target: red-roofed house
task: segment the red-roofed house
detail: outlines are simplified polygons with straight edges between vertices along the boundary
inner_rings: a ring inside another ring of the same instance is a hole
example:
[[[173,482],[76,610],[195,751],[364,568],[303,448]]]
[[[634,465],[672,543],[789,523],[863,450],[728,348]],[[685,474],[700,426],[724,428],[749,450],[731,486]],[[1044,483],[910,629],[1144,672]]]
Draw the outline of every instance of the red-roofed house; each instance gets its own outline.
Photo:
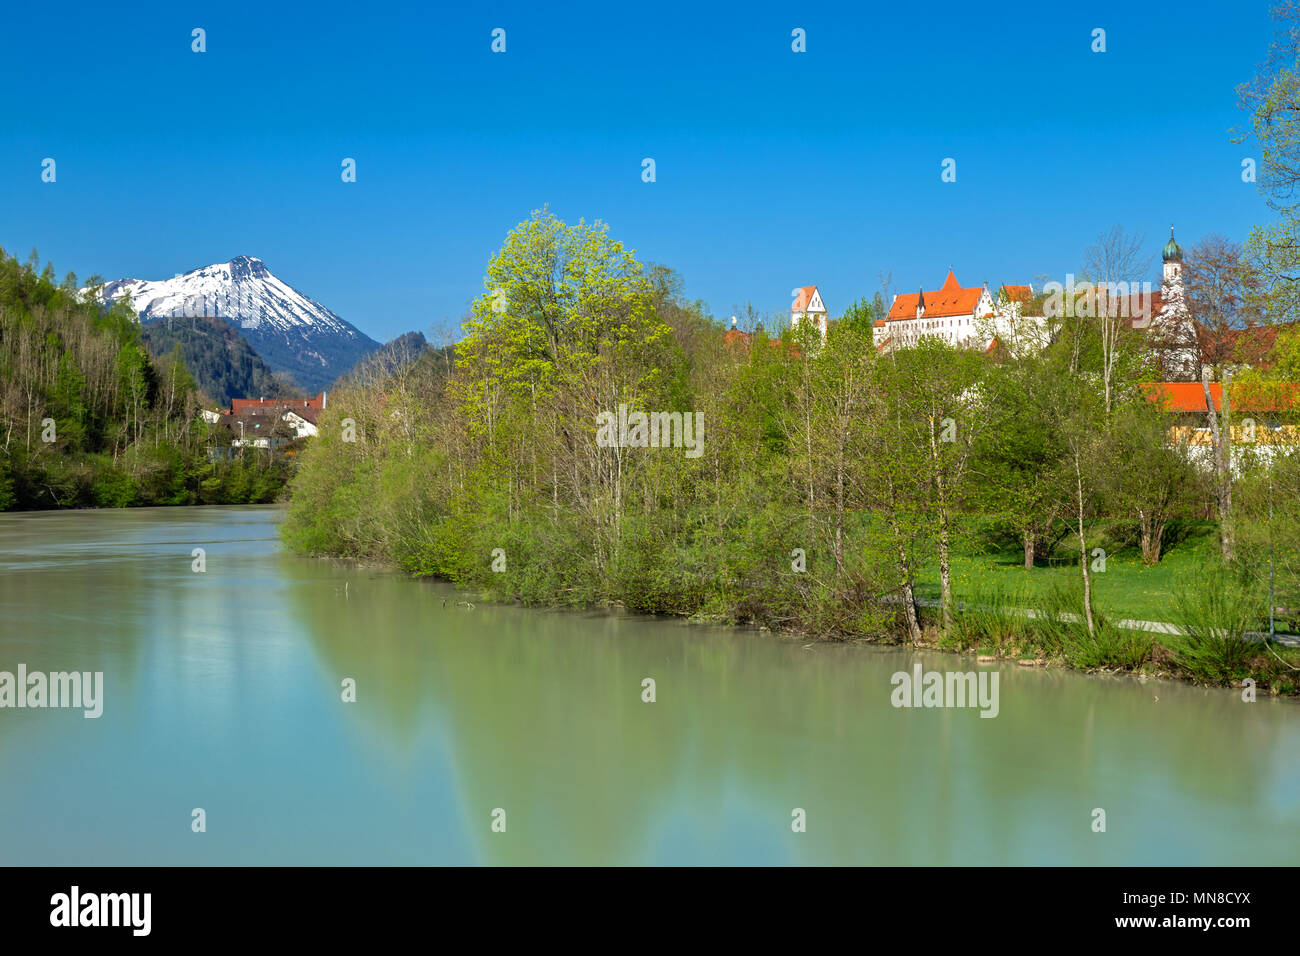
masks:
[[[1232,386],[1229,393],[1230,441],[1235,447],[1234,461],[1245,446],[1267,447],[1300,445],[1300,426],[1280,422],[1281,418],[1294,418],[1295,409],[1300,408],[1300,383],[1281,383],[1277,386]],[[1143,382],[1142,387],[1149,401],[1161,404],[1175,416],[1175,423],[1170,428],[1169,443],[1207,447],[1212,444],[1212,434],[1206,420],[1207,406],[1204,388],[1200,382]],[[1223,411],[1223,383],[1210,381],[1208,387],[1215,412]]]
[[[228,428],[231,436],[229,445],[212,447],[209,454],[218,457],[229,457],[233,449],[244,447],[273,449],[296,439],[318,435],[318,417],[326,406],[327,394],[323,392],[312,399],[264,398],[254,399],[232,399],[230,409],[201,410],[201,415],[207,423]]]
[[[1197,381],[1201,362],[1195,327],[1186,304],[1182,273],[1182,249],[1172,238],[1162,250],[1163,278],[1159,292],[1152,292],[1148,282],[1076,283],[1070,274],[1065,284],[1052,282],[1044,286],[1045,299],[1028,314],[1037,294],[1031,285],[1002,285],[995,298],[986,287],[962,287],[951,269],[939,290],[896,295],[884,323],[877,322],[872,334],[878,350],[914,346],[923,336],[935,336],[951,344],[982,348],[989,352],[1001,347],[1014,353],[1038,351],[1049,344],[1064,317],[1117,316],[1133,329],[1147,331],[1169,378]],[[1256,352],[1264,337],[1250,340]]]

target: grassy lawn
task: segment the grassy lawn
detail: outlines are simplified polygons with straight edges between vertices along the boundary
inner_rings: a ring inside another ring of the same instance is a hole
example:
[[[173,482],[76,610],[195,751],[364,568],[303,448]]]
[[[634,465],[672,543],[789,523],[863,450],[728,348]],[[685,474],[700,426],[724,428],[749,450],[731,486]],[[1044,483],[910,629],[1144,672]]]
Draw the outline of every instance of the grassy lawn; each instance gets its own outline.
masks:
[[[1218,533],[1211,523],[1198,523],[1187,528],[1186,536],[1167,550],[1156,567],[1143,566],[1137,547],[1112,551],[1101,526],[1089,531],[1089,552],[1096,547],[1106,547],[1106,571],[1093,574],[1094,602],[1099,611],[1110,617],[1171,622],[1177,610],[1175,592],[1200,586],[1217,561]],[[1074,584],[1080,577],[1077,548],[1074,537],[1065,538],[1047,561],[1039,561],[1033,570],[1024,570],[1021,549],[996,550],[981,547],[972,535],[966,535],[956,544],[952,565],[953,592],[956,600],[972,600],[997,589],[1029,598],[1046,593],[1056,582]],[[918,574],[918,593],[922,598],[939,598],[938,564],[932,564]]]

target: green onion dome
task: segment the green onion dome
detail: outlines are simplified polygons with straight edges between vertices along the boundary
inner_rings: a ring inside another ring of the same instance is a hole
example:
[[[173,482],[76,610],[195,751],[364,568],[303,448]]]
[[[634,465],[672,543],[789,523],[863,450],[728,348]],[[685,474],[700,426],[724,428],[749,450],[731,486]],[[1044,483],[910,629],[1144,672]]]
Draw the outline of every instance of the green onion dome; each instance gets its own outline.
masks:
[[[1182,262],[1182,250],[1173,237],[1173,230],[1171,226],[1171,235],[1169,240],[1163,248],[1162,253],[1163,261],[1168,262],[1173,261]]]

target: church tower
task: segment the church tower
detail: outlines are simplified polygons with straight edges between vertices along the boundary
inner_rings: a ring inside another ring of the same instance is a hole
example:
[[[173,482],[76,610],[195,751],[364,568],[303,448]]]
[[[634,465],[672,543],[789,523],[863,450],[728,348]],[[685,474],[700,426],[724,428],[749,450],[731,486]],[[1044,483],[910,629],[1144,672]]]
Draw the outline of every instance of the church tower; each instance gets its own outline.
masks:
[[[1161,290],[1161,308],[1155,319],[1153,332],[1157,343],[1162,352],[1162,363],[1167,381],[1196,381],[1200,375],[1200,352],[1197,331],[1186,300],[1183,279],[1183,251],[1174,238],[1171,226],[1171,237],[1162,250],[1163,270]]]
[[[1162,250],[1163,268],[1163,283],[1167,285],[1175,283],[1181,287],[1182,281],[1182,262],[1183,256],[1181,248],[1174,239],[1172,225],[1170,238]]]

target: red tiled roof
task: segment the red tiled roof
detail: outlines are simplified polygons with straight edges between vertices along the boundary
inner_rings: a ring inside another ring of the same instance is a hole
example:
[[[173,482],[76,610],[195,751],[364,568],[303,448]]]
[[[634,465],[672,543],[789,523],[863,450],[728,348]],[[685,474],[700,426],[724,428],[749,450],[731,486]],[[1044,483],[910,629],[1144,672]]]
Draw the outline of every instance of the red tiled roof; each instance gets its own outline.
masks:
[[[984,290],[980,287],[962,288],[951,268],[943,285],[939,290],[931,292],[922,291],[914,294],[901,294],[896,297],[888,315],[888,321],[900,321],[916,318],[918,305],[924,304],[923,318],[936,318],[969,315],[973,313]]]
[[[753,333],[745,332],[732,328],[723,333],[722,340],[725,345],[739,345],[747,347],[751,345],[753,337]],[[768,338],[768,345],[771,347],[778,347],[782,344],[780,338]]]
[[[805,310],[813,295],[817,288],[814,284],[806,287],[801,287],[797,298],[791,310],[793,312],[801,312]]]
[[[307,408],[324,410],[327,393],[323,393],[311,399],[262,398],[256,399],[231,399],[231,412],[237,416],[246,409],[261,408],[290,408],[294,409]]]
[[[1147,393],[1148,400],[1154,403],[1164,400],[1168,410],[1176,412],[1206,413],[1206,402],[1201,382],[1154,382],[1141,385]],[[1280,383],[1281,391],[1270,396],[1265,389],[1258,392],[1238,387],[1233,388],[1230,397],[1232,408],[1255,411],[1275,411],[1294,406],[1300,398],[1300,383]],[[1222,383],[1212,381],[1209,385],[1210,394],[1216,411],[1222,411]]]
[[[1154,382],[1142,383],[1141,387],[1146,391],[1148,400],[1154,403],[1164,402],[1167,410],[1179,412],[1206,412],[1206,404],[1202,384],[1198,382]],[[1217,411],[1221,410],[1222,383],[1212,382],[1208,386]]]
[[[1002,289],[1005,293],[1007,298],[1011,301],[1027,302],[1032,299],[1033,295],[1032,287],[1028,285],[1007,285],[1003,284]]]

